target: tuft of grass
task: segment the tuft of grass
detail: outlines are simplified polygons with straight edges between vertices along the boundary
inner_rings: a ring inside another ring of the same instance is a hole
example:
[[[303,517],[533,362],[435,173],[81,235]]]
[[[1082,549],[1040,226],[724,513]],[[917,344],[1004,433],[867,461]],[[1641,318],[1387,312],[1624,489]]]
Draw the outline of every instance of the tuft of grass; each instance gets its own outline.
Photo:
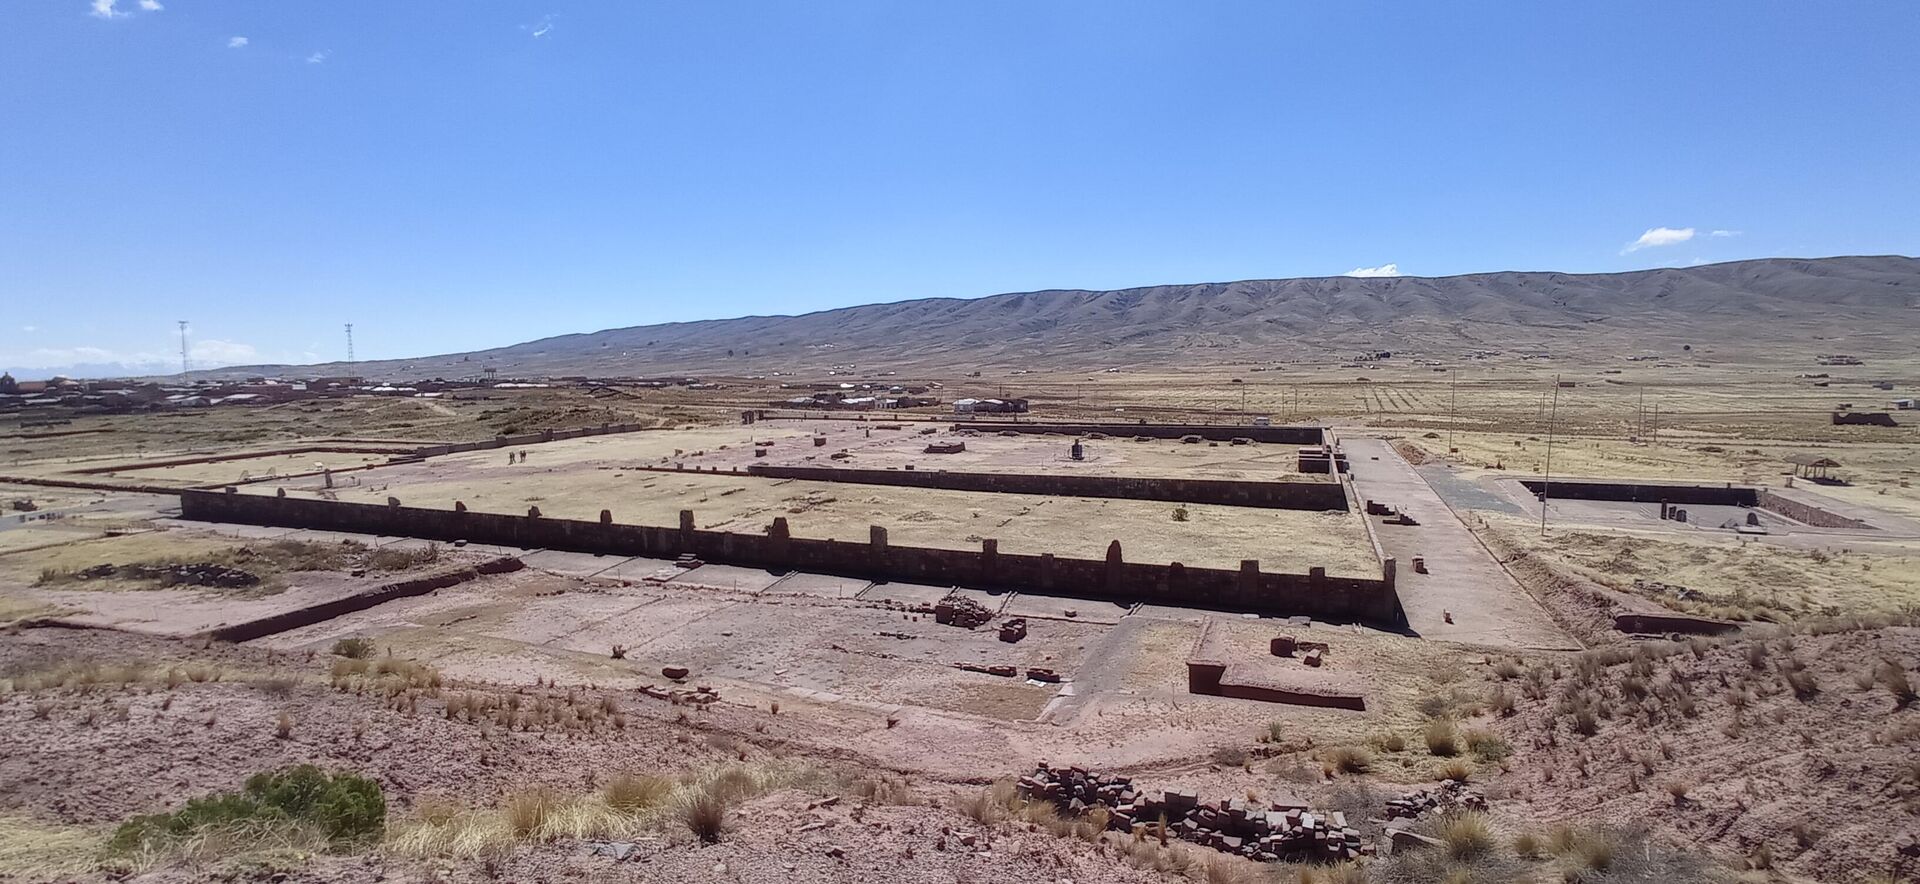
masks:
[[[709,792],[704,792],[694,796],[685,803],[681,812],[681,819],[690,831],[705,843],[717,843],[724,833],[726,821],[726,804],[719,796]]]
[[[331,648],[331,653],[336,656],[352,660],[362,660],[372,655],[375,650],[374,642],[370,639],[362,637],[350,637],[337,640]]]
[[[1493,731],[1484,729],[1468,730],[1464,735],[1464,741],[1469,751],[1482,761],[1493,762],[1501,761],[1511,755],[1512,749],[1508,742]]]
[[[1355,774],[1366,773],[1373,765],[1373,754],[1361,746],[1341,746],[1328,749],[1323,756],[1323,761],[1331,768],[1344,773]]]
[[[503,806],[504,817],[508,828],[514,835],[523,839],[532,837],[542,832],[562,801],[556,792],[546,787],[536,787],[519,791],[509,796]]]
[[[1012,781],[1003,779],[996,782],[974,795],[959,801],[959,808],[964,815],[982,824],[991,824],[1010,818],[1020,803],[1016,784]]]
[[[1895,699],[1897,707],[1903,708],[1915,701],[1916,693],[1904,668],[1892,660],[1887,660],[1879,667],[1878,677]]]
[[[1490,825],[1485,814],[1477,811],[1463,811],[1450,814],[1440,820],[1436,828],[1436,837],[1443,841],[1448,855],[1455,860],[1468,861],[1478,858],[1492,851],[1495,843]]]
[[[1523,833],[1515,837],[1513,844],[1514,852],[1522,858],[1531,859],[1539,857],[1543,852],[1543,845],[1540,838],[1532,833]]]
[[[290,739],[294,725],[294,721],[288,712],[283,710],[278,715],[275,722],[275,734],[278,739],[285,740]]]
[[[662,806],[673,796],[675,789],[673,781],[667,777],[621,773],[609,780],[602,790],[603,799],[609,807],[625,812],[637,812]]]
[[[1473,771],[1472,765],[1464,759],[1456,758],[1442,763],[1437,770],[1438,775],[1441,779],[1465,782],[1469,780]]]
[[[1459,754],[1459,735],[1456,727],[1451,721],[1444,719],[1434,719],[1428,723],[1424,733],[1425,744],[1432,755],[1445,757]]]
[[[1783,677],[1791,689],[1795,697],[1803,702],[1809,700],[1818,695],[1820,688],[1811,671],[1805,668],[1785,667],[1782,673]]]

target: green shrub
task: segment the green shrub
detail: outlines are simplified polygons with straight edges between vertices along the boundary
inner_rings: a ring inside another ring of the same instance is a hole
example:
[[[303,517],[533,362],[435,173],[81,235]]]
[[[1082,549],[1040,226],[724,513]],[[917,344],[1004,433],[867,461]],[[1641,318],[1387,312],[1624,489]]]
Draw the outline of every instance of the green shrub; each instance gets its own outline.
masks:
[[[385,797],[378,783],[348,771],[330,775],[311,764],[250,776],[240,792],[219,794],[189,800],[179,811],[135,817],[120,826],[109,841],[110,850],[129,851],[151,846],[164,846],[187,838],[209,827],[236,827],[242,824],[304,824],[313,826],[335,841],[350,841],[378,835],[385,823]]]

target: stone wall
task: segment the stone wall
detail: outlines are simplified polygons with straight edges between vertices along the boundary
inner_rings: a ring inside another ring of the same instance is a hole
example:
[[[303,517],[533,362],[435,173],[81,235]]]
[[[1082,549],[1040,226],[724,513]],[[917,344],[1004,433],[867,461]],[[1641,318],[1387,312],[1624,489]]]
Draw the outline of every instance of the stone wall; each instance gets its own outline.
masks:
[[[1761,489],[1758,495],[1759,507],[1809,526],[1829,528],[1858,529],[1873,528],[1871,524],[1864,521],[1838,515],[1829,511]]]
[[[1809,526],[1831,528],[1872,528],[1869,523],[1835,514],[1815,506],[1774,494],[1767,489],[1725,483],[1721,485],[1692,485],[1673,483],[1646,482],[1634,483],[1576,479],[1552,481],[1548,491],[1551,498],[1613,501],[1664,502],[1680,505],[1722,505],[1761,508]],[[1544,484],[1541,480],[1528,479],[1520,483],[1537,495]]]
[[[555,441],[590,436],[643,431],[650,428],[637,424],[606,424],[596,427],[585,427],[557,430],[549,430],[511,436],[499,436],[483,441],[427,446],[413,450],[405,456],[411,458],[431,457],[477,450],[485,450]]]
[[[959,490],[963,491],[1145,500],[1299,510],[1348,510],[1348,498],[1339,481],[1261,482],[1257,481],[965,472],[929,470],[884,470],[797,466],[755,465],[748,467],[748,474],[769,478]]]
[[[1054,434],[1077,435],[1100,433],[1111,437],[1126,438],[1141,436],[1163,439],[1178,439],[1191,434],[1208,440],[1225,442],[1237,438],[1247,438],[1257,442],[1301,446],[1324,444],[1330,440],[1324,428],[1316,426],[1282,426],[1158,424],[1001,422],[982,419],[982,421],[955,423],[953,430],[974,430],[984,432],[1014,432],[1026,434]]]
[[[764,535],[695,530],[691,511],[683,511],[679,528],[617,524],[607,512],[599,522],[220,492],[188,491],[181,493],[183,519],[327,530],[604,554],[672,558],[687,553],[706,561],[781,571],[800,570],[869,579],[1029,591],[1125,603],[1143,602],[1284,615],[1300,614],[1398,627],[1406,622],[1390,579],[1330,577],[1319,566],[1304,574],[1262,572],[1251,559],[1234,570],[1125,562],[1117,540],[1104,560],[999,553],[996,540],[984,539],[978,551],[889,546],[884,528],[875,527],[867,543],[790,538],[785,519],[777,519]]]
[[[1549,498],[1590,500],[1709,505],[1754,506],[1759,498],[1757,489],[1728,483],[1721,485],[1698,485],[1652,482],[1618,482],[1584,479],[1555,479],[1548,483],[1535,479],[1525,479],[1520,483],[1537,496],[1545,485]]]

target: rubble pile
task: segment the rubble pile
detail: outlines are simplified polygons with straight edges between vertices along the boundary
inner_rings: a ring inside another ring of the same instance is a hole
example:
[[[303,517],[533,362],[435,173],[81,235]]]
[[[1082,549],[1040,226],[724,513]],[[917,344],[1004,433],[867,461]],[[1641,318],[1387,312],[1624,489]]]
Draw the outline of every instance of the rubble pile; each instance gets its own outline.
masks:
[[[83,580],[103,579],[115,577],[133,580],[152,580],[163,586],[199,586],[223,588],[244,588],[260,584],[260,578],[252,573],[211,563],[176,563],[160,565],[132,565],[118,566],[110,564],[96,565],[77,572],[74,577]]]
[[[1448,780],[1433,788],[1416,791],[1387,801],[1386,814],[1389,819],[1410,819],[1432,811],[1450,812],[1456,810],[1486,810],[1486,802],[1483,794],[1459,780]]]
[[[1167,791],[1152,797],[1134,787],[1128,777],[1103,777],[1076,767],[1055,770],[1042,763],[1033,774],[1020,778],[1017,792],[1027,801],[1050,801],[1065,814],[1080,815],[1099,805],[1109,808],[1109,827],[1124,832],[1139,826],[1154,830],[1164,822],[1168,836],[1262,862],[1347,859],[1374,853],[1374,845],[1363,842],[1359,829],[1349,825],[1342,812],[1315,811],[1301,804],[1278,802],[1263,805],[1235,798],[1219,804],[1204,804],[1191,792]]]
[[[1686,586],[1636,578],[1632,584],[1635,591],[1642,594],[1658,596],[1668,596],[1683,601],[1709,601],[1708,596]]]
[[[937,623],[971,629],[984,625],[992,619],[994,614],[984,606],[970,598],[955,594],[944,597],[935,607],[935,618]]]
[[[703,708],[719,700],[720,696],[714,689],[706,685],[700,685],[691,689],[679,688],[662,688],[649,684],[639,688],[639,692],[646,696],[669,701],[675,705],[691,705]]]

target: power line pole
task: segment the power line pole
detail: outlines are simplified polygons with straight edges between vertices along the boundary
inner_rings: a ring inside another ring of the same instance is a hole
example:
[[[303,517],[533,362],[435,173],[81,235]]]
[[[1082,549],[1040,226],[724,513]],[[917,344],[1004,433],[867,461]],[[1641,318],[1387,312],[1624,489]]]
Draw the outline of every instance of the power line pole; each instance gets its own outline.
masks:
[[[189,370],[189,356],[187,330],[189,325],[187,320],[178,320],[180,336],[181,372],[184,377]]]
[[[1449,412],[1449,421],[1447,443],[1450,455],[1454,450],[1453,439],[1457,402],[1457,367],[1451,371],[1452,379]]]
[[[346,323],[345,327],[347,356],[346,360],[347,366],[347,376],[352,379],[353,376],[355,358],[353,340],[353,323]]]
[[[1541,534],[1546,534],[1551,474],[1551,457],[1553,450],[1555,427],[1557,419],[1557,403],[1559,384],[1559,376],[1555,375],[1552,396],[1552,410],[1549,417],[1548,430],[1541,497]]]

